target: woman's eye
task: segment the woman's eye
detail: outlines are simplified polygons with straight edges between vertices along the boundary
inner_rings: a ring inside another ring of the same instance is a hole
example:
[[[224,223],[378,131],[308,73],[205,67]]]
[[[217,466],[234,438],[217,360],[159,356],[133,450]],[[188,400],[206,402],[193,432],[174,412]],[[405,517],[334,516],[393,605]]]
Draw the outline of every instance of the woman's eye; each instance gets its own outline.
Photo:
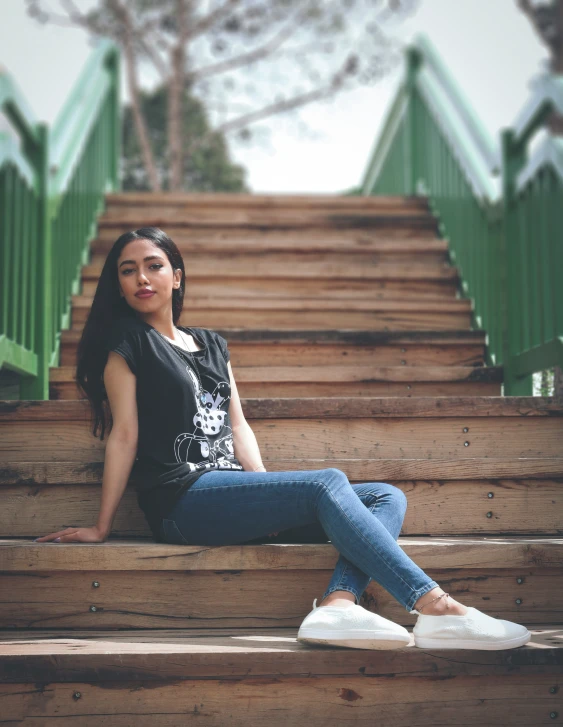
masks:
[[[150,268],[157,267],[158,270],[164,266],[161,264],[156,263],[156,264],[151,265]],[[133,271],[133,269],[126,269],[122,271],[122,274],[126,274]]]

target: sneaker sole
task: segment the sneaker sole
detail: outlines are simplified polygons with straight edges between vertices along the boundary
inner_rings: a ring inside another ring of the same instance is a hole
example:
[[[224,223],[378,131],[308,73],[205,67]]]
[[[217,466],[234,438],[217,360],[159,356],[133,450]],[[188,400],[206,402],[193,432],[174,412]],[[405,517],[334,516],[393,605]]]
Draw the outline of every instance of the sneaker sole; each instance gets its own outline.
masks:
[[[407,645],[411,642],[410,635],[408,640],[399,634],[393,635],[386,632],[379,632],[372,630],[365,631],[357,630],[336,631],[303,629],[298,632],[297,640],[302,642],[325,645],[332,645],[353,648],[376,650],[388,650],[401,648]]]
[[[419,638],[414,636],[415,647],[427,649],[462,649],[485,650],[502,650],[516,648],[524,645],[530,641],[532,635],[528,630],[527,633],[517,637],[500,641],[471,639],[467,640],[445,639]]]

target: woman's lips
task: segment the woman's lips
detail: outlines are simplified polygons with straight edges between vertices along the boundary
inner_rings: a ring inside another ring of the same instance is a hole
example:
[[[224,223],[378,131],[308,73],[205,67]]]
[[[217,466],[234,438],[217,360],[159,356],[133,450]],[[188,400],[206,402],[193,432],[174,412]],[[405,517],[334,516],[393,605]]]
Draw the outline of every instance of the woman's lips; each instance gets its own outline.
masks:
[[[136,294],[136,297],[141,298],[149,298],[156,293],[152,292],[147,292],[145,293],[140,293]]]

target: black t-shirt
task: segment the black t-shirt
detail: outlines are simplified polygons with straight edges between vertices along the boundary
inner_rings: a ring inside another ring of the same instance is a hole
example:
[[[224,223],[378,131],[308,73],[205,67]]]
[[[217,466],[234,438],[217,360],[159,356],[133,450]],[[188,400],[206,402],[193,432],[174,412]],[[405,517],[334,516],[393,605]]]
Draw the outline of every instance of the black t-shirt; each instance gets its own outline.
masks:
[[[235,456],[229,409],[231,389],[227,364],[230,359],[227,341],[211,329],[176,326],[181,330],[193,336],[201,350],[189,352],[174,344],[153,327],[135,315],[119,317],[112,326],[108,338],[107,350],[119,353],[126,361],[137,379],[136,395],[139,427],[137,457],[133,469],[138,502],[157,541],[161,541],[160,530],[161,519],[167,516],[178,499],[203,473],[216,469],[244,470]]]

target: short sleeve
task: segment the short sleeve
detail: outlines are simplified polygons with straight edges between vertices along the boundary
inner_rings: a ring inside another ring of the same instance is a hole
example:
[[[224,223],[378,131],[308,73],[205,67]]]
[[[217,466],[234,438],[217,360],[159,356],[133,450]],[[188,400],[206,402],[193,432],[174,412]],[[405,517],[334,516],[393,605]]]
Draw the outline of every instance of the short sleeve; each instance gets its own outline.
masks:
[[[215,335],[219,345],[222,354],[227,364],[230,360],[230,352],[229,352],[227,340],[219,334],[215,332]]]
[[[107,352],[113,351],[119,354],[124,358],[133,374],[137,375],[140,358],[140,345],[138,332],[132,327],[127,325],[127,322],[117,321],[113,326],[108,336],[107,347]]]

